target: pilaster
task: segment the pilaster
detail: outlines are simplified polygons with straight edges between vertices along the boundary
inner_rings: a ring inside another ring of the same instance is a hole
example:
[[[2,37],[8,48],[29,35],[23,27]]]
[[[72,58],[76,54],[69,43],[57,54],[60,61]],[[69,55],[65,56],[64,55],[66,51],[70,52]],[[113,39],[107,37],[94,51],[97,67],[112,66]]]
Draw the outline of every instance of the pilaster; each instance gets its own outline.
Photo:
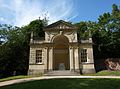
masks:
[[[74,70],[73,63],[73,47],[70,47],[69,50],[70,62],[70,69],[71,71]]]
[[[53,70],[53,48],[51,46],[49,49],[49,70]]]
[[[47,66],[48,62],[48,48],[46,46],[44,49],[44,70],[48,70],[48,64]]]
[[[74,56],[75,60],[74,58],[75,62],[75,71],[79,72],[79,62],[78,51],[78,47],[75,47],[74,50]]]

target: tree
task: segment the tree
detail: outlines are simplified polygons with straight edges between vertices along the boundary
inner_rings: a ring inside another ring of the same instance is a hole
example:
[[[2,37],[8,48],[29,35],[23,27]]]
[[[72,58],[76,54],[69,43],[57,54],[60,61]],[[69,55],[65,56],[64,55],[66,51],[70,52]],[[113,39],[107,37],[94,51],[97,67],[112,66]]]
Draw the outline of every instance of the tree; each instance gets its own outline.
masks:
[[[42,20],[38,19],[33,21],[27,26],[27,29],[34,32],[34,36],[39,37],[44,37],[45,34],[44,33],[43,29],[47,24],[47,20],[45,19]]]
[[[120,43],[119,45],[120,41],[120,31],[119,33],[120,29],[120,10],[116,4],[113,4],[112,9],[112,13],[104,13],[104,14],[99,16],[98,20],[98,24],[100,29],[99,30],[100,35],[101,33],[100,39],[102,40],[99,45],[100,47],[101,52],[103,57],[105,58],[110,57],[120,57],[119,55],[120,51],[118,50],[120,46],[119,47]]]
[[[88,33],[87,29],[88,31],[87,27],[87,23],[85,22],[82,22],[74,24],[78,27],[78,32],[77,30],[78,36],[78,38],[79,40],[88,38]]]
[[[27,72],[27,68],[25,68],[28,61],[27,59],[28,55],[29,54],[25,54],[29,52],[25,52],[26,50],[27,48],[28,50],[28,44],[26,44],[26,40],[25,39],[26,33],[24,33],[21,31],[23,30],[17,27],[13,27],[9,28],[6,24],[5,27],[3,24],[4,28],[5,29],[1,29],[2,33],[1,31],[1,36],[2,34],[3,38],[1,38],[6,40],[4,44],[2,46],[1,44],[0,50],[1,48],[0,53],[0,62],[1,62],[0,66],[0,70],[5,72],[2,73],[4,74],[0,73],[4,76],[8,76],[9,74],[9,76],[13,75],[14,70],[15,71],[18,71],[20,74],[20,71],[24,71],[26,70]],[[25,74],[24,72],[23,74]]]
[[[35,32],[37,34],[34,36],[42,37],[44,36],[43,29],[44,26],[46,25],[44,20],[36,20],[32,21],[28,26],[20,27],[22,28],[17,27],[13,27],[9,25],[1,25],[0,30],[0,36],[3,41],[1,46],[0,44],[0,77],[12,76],[14,72],[15,71],[16,71],[16,75],[23,74],[27,74],[29,57],[29,47],[30,35],[31,31]]]
[[[120,47],[120,8],[115,4],[113,4],[112,9],[112,13],[106,12],[108,13],[105,13],[99,16],[98,21],[99,22],[90,22],[92,21],[85,22],[81,22],[76,24],[76,25],[79,29],[78,30],[78,36],[79,38],[83,37],[87,38],[85,37],[90,37],[90,33],[93,39],[93,41],[94,55],[95,59],[99,59],[111,57],[120,57],[119,54],[120,56],[120,49],[119,51]]]

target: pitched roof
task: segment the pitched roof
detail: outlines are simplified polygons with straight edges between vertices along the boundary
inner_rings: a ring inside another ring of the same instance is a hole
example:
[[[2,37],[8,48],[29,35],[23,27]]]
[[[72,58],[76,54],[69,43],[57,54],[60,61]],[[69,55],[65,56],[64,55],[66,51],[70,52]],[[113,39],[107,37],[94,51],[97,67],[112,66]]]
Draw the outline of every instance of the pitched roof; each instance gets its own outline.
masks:
[[[44,28],[44,30],[68,30],[77,29],[77,27],[69,22],[63,21],[64,20],[60,20],[56,22],[51,24]]]

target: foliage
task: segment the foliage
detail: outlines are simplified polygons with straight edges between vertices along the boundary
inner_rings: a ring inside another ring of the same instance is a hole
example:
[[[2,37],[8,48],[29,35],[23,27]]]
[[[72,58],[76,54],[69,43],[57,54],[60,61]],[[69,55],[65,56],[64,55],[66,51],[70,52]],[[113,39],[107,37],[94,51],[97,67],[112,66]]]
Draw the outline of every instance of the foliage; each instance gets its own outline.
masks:
[[[74,24],[78,27],[78,33],[77,31],[78,35],[78,39],[80,39],[78,40],[88,38],[88,34],[87,23],[85,22],[82,22]]]
[[[44,36],[43,32],[43,28],[45,23],[45,20],[34,20],[36,21],[32,21],[28,26],[20,27],[22,28],[17,27],[13,27],[9,25],[4,24],[2,25],[1,23],[0,28],[0,45],[1,43],[0,48],[0,78],[3,77],[11,76],[14,75],[27,74],[29,57],[29,45],[30,35],[31,31],[35,31],[39,37],[43,37]]]
[[[93,78],[89,79],[91,78],[87,79],[78,79],[80,78],[74,79],[75,78],[71,79],[66,79],[62,78],[64,79],[49,79],[41,80],[26,82],[12,85],[1,87],[1,89],[34,89],[32,88],[37,89],[41,89],[39,88],[44,89],[50,89],[48,88],[53,89],[119,89],[120,87],[120,83],[119,85],[120,79],[94,79],[96,78],[92,79]]]
[[[44,28],[47,24],[48,19],[47,21],[46,18],[42,20],[38,19],[31,22],[30,23],[27,27],[26,25],[26,29],[31,32],[31,31],[34,32],[34,36],[39,37],[44,37],[45,33],[44,35],[43,26]]]
[[[25,65],[28,65],[28,52],[27,52],[29,49],[28,43],[25,41],[29,39],[26,39],[26,37],[27,36],[23,29],[15,27],[15,28],[13,27],[9,28],[6,24],[5,28],[7,29],[2,29],[1,27],[1,31],[5,31],[2,33],[1,34],[6,38],[1,38],[5,40],[4,45],[3,43],[0,47],[0,74],[3,74],[1,75],[0,76],[0,77],[4,76],[8,76],[9,74],[9,76],[13,75],[13,72],[16,71],[17,71],[18,74],[25,73],[26,70],[27,72],[27,66]]]
[[[79,40],[81,37],[85,37],[84,38],[92,36],[93,40],[94,56],[97,61],[97,59],[106,58],[112,57],[115,58],[119,58],[120,56],[120,49],[119,51],[120,47],[120,8],[115,4],[113,4],[112,9],[112,13],[104,13],[104,14],[99,16],[98,21],[99,22],[90,22],[92,21],[86,22],[81,22],[76,24],[76,27],[77,25],[79,29],[78,30],[78,34]]]

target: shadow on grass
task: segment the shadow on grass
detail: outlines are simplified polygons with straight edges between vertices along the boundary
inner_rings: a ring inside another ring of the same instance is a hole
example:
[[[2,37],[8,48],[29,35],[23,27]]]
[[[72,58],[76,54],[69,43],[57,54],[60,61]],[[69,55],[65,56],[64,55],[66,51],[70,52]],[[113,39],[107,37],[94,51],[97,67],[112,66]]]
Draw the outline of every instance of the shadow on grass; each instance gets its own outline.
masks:
[[[46,80],[41,80],[33,81],[22,83],[12,85],[1,87],[0,89],[120,89],[120,85],[119,82],[120,84],[120,79],[50,79]]]

